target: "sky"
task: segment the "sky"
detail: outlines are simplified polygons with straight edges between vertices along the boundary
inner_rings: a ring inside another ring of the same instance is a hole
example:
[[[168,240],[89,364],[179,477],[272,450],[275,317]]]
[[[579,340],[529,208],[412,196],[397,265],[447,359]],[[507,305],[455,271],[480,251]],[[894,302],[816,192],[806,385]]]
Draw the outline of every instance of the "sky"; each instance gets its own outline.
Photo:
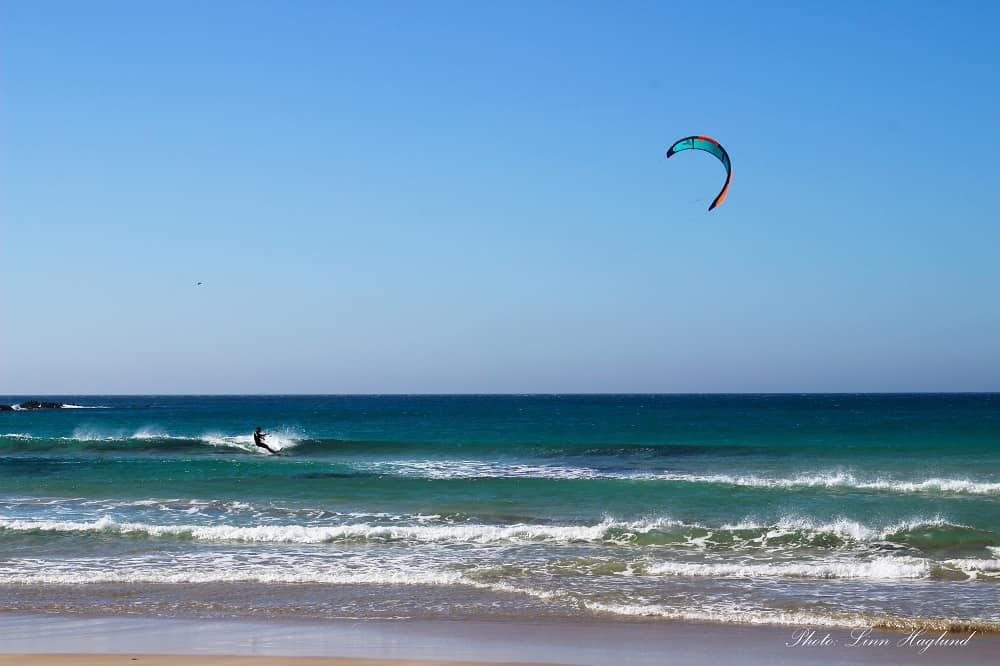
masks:
[[[1000,239],[995,156],[1000,151],[999,6],[995,3],[869,2],[270,2],[252,1],[66,2],[11,0],[0,4],[0,394],[207,393],[426,393],[1000,391]],[[725,176],[712,155],[691,151],[664,159],[669,144],[691,133],[716,137],[732,156],[733,178],[727,201],[708,213]]]

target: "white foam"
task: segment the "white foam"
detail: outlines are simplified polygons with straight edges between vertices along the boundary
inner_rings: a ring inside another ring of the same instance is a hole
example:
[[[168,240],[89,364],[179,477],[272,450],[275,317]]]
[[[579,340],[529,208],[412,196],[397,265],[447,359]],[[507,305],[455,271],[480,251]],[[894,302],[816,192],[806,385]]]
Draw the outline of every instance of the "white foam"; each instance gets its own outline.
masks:
[[[634,603],[630,604],[615,604],[577,598],[564,592],[553,592],[517,587],[505,583],[495,584],[476,584],[476,586],[523,594],[542,599],[568,598],[576,605],[588,610],[623,616],[646,617],[731,624],[840,627],[849,628],[873,628],[907,630],[918,628],[941,631],[958,630],[967,631],[971,623],[981,627],[982,631],[1000,631],[1000,624],[988,621],[974,622],[941,618],[910,618],[885,614],[853,613],[826,613],[803,610],[789,610],[722,602],[700,603],[696,606],[672,607],[655,604]]]
[[[213,446],[237,449],[254,452],[267,453],[265,450],[255,445],[252,432],[247,434],[230,435],[216,432],[203,433],[199,438]],[[294,428],[280,428],[267,434],[266,443],[272,448],[279,451],[289,449],[299,444],[305,437],[304,433]]]
[[[376,471],[400,475],[444,479],[493,478],[597,479],[654,480],[676,482],[721,484],[760,488],[841,488],[906,493],[1000,494],[1000,483],[965,479],[934,478],[912,481],[881,478],[866,480],[845,472],[802,473],[786,478],[765,477],[750,475],[631,472],[607,472],[591,467],[538,463],[532,464],[474,460],[397,460],[370,464],[366,467]]]
[[[127,439],[128,436],[127,431],[119,429],[117,430],[104,430],[98,429],[88,426],[81,426],[74,429],[71,437],[66,439],[81,441],[110,441]]]
[[[937,528],[944,527],[969,529],[964,525],[952,523],[941,517],[927,518],[917,518],[892,524],[881,528],[873,528],[846,518],[839,518],[826,522],[817,522],[809,518],[795,517],[783,517],[776,523],[765,523],[750,521],[724,525],[723,530],[744,531],[767,530],[763,538],[777,538],[791,533],[802,532],[817,534],[824,533],[856,541],[881,541],[890,536],[907,532],[920,528]]]
[[[906,556],[883,556],[865,560],[836,560],[805,562],[689,562],[667,561],[650,566],[647,570],[650,575],[657,575],[724,578],[790,577],[830,579],[900,580],[929,578],[931,570],[930,563],[925,559]]]
[[[85,426],[76,427],[70,437],[55,437],[51,439],[85,442],[94,441],[118,441],[160,439],[190,439],[184,436],[172,435],[164,430],[155,426],[149,425],[140,428],[132,432],[124,429],[102,429]]]
[[[668,473],[658,474],[637,474],[637,478],[655,479],[680,482],[716,483],[748,487],[771,488],[819,487],[828,488],[845,488],[905,493],[943,492],[961,494],[1000,494],[1000,483],[959,479],[932,478],[920,481],[909,481],[890,479],[863,480],[849,473],[835,472],[808,474],[801,474],[788,478],[780,478],[718,474],[708,475]]]
[[[39,560],[18,560],[10,562],[12,566],[0,567],[0,584],[42,585],[66,585],[103,583],[146,584],[196,584],[246,582],[262,583],[412,585],[431,585],[444,586],[464,583],[461,574],[455,571],[424,570],[395,563],[391,566],[326,563],[322,565],[271,566],[258,564],[250,565],[223,559],[210,564],[203,561],[193,562],[181,567],[165,567],[158,563],[130,562],[110,564],[101,560],[83,561],[69,561],[61,564]]]
[[[959,559],[950,559],[943,563],[964,573],[971,579],[975,579],[984,576],[989,578],[1000,577],[1000,559],[986,559],[963,558]]]
[[[172,437],[165,432],[153,426],[149,426],[141,428],[131,435],[131,439],[168,439]]]
[[[950,479],[933,478],[922,481],[916,482],[890,481],[877,481],[859,484],[860,488],[871,488],[892,490],[898,492],[925,492],[932,491],[969,494],[1000,494],[1000,483],[984,482],[978,482],[965,479]]]
[[[0,437],[16,439],[45,439],[74,442],[109,441],[126,441],[130,439],[189,439],[185,437],[171,435],[154,427],[150,426],[141,428],[130,435],[126,430],[104,430],[81,427],[76,428],[71,436],[41,437],[25,433],[8,433],[0,435]]]
[[[159,439],[174,440],[186,440],[199,439],[214,446],[221,446],[255,452],[259,450],[253,443],[252,434],[230,435],[211,432],[197,436],[171,434],[165,430],[153,425],[147,425],[132,431],[124,429],[104,429],[91,426],[78,426],[70,436],[44,437],[48,439],[72,442],[104,442]],[[267,439],[268,444],[278,450],[294,447],[304,438],[303,434],[293,429],[282,429],[270,434]],[[5,433],[0,437],[14,439],[39,439],[39,436],[26,433]]]
[[[14,531],[105,532],[124,534],[145,534],[156,537],[169,536],[206,541],[220,541],[311,544],[347,540],[390,541],[407,541],[427,543],[530,543],[551,542],[562,543],[605,541],[608,530],[614,529],[635,532],[643,532],[681,523],[664,519],[650,521],[618,522],[609,519],[595,525],[541,525],[521,524],[511,525],[467,524],[382,525],[366,523],[355,523],[327,526],[275,525],[248,526],[208,525],[159,525],[140,523],[118,522],[107,515],[90,522],[0,519],[0,528]]]
[[[699,604],[697,608],[685,607],[681,608],[652,604],[617,604],[581,599],[566,592],[539,590],[511,585],[506,583],[473,583],[477,587],[521,594],[544,600],[563,599],[571,600],[574,604],[587,610],[634,617],[657,617],[667,619],[742,624],[779,625],[806,625],[840,627],[871,627],[874,621],[859,615],[828,615],[806,611],[789,611],[742,606],[735,604]]]
[[[645,604],[609,604],[597,602],[580,602],[583,606],[591,610],[623,616],[642,617],[657,617],[666,619],[737,624],[795,626],[814,626],[860,628],[872,627],[872,619],[861,615],[829,615],[806,611],[793,611],[737,606],[739,605],[692,608],[673,608],[659,605]]]
[[[9,514],[27,505],[54,505],[57,512],[61,514],[81,513],[83,517],[101,516],[124,509],[153,507],[166,512],[189,512],[191,508],[199,510],[208,509],[227,515],[254,513],[259,514],[266,513],[309,520],[326,520],[419,523],[450,522],[448,518],[432,514],[402,514],[379,512],[339,512],[313,508],[275,505],[270,503],[258,503],[236,500],[185,498],[106,499],[91,499],[79,497],[54,497],[15,496],[0,499],[0,510],[5,510]],[[6,526],[0,518],[0,530]],[[94,524],[93,520],[83,524]]]
[[[400,460],[387,462],[373,463],[367,466],[374,471],[406,476],[417,476],[422,478],[445,479],[513,478],[578,479],[612,478],[612,475],[603,475],[597,470],[590,468],[551,464],[506,463],[475,460]]]
[[[536,589],[503,582],[480,582],[438,563],[422,562],[418,567],[399,559],[373,561],[366,553],[355,559],[324,558],[292,564],[283,560],[261,562],[255,557],[248,560],[244,554],[229,554],[207,559],[203,556],[174,558],[168,567],[161,561],[140,558],[63,560],[27,559],[0,561],[0,585],[175,584],[183,585],[225,583],[361,585],[393,585],[464,586],[570,604],[575,608],[621,616],[760,625],[804,625],[837,627],[930,628],[945,630],[956,625],[967,627],[968,621],[933,618],[915,618],[859,613],[826,613],[808,610],[793,610],[721,601],[700,603],[674,607],[651,603],[610,603],[584,598],[570,591]],[[997,624],[981,623],[986,630],[997,631]]]
[[[939,518],[904,521],[882,528],[872,528],[844,518],[820,524],[808,518],[785,517],[775,523],[761,523],[749,521],[712,528],[665,518],[655,518],[633,521],[620,521],[609,518],[592,525],[441,523],[436,516],[422,516],[417,525],[385,524],[376,515],[356,514],[361,519],[376,519],[379,523],[353,522],[331,525],[270,525],[248,526],[181,524],[176,525],[118,522],[106,514],[93,521],[65,521],[0,519],[0,529],[27,531],[81,532],[96,531],[126,534],[144,533],[150,536],[170,536],[208,541],[232,541],[274,543],[323,543],[343,540],[406,541],[430,543],[555,543],[604,542],[628,544],[638,535],[668,529],[744,532],[761,532],[743,540],[749,546],[767,546],[769,541],[791,534],[803,533],[807,535],[830,534],[856,542],[880,541],[891,535],[929,527],[962,527]],[[710,534],[686,539],[686,545],[696,547],[709,541]],[[405,517],[389,517],[388,523],[404,522]]]

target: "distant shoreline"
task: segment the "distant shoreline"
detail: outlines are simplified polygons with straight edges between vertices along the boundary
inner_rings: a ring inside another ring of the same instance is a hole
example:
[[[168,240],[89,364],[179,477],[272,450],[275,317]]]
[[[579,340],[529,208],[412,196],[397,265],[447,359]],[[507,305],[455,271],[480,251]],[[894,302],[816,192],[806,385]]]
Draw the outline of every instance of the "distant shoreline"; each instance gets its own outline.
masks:
[[[27,411],[51,409],[60,409],[66,406],[60,402],[55,402],[32,400],[16,404],[11,405],[5,404],[0,404],[0,411]]]

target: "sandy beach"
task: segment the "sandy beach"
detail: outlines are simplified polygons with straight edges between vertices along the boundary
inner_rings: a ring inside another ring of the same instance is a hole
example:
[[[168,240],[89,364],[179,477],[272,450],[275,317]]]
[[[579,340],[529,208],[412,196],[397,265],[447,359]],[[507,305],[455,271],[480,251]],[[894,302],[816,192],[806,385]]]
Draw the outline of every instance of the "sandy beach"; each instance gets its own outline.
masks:
[[[773,664],[993,664],[1000,653],[1000,636],[950,633],[944,639],[962,644],[941,645],[940,634],[911,635],[898,632],[863,631],[687,623],[557,622],[415,621],[316,622],[195,620],[20,614],[0,614],[0,666],[78,666],[143,663],[148,665],[207,666],[266,664],[356,666],[457,663],[571,664],[593,666],[610,666],[627,662],[631,666],[678,665],[714,663]]]
[[[477,662],[460,662],[393,660],[380,660],[312,657],[272,657],[149,655],[85,654],[37,654],[35,655],[0,655],[0,664],[7,666],[113,666],[119,664],[141,664],[145,666],[314,666],[432,666],[438,665],[461,666],[470,666]]]

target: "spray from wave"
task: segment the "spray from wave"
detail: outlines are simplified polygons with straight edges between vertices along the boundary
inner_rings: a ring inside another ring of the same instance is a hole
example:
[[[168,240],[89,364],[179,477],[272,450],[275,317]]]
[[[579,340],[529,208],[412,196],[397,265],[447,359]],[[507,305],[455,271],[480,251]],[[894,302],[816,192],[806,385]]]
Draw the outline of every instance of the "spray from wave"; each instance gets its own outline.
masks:
[[[253,433],[232,435],[215,432],[208,432],[199,436],[198,438],[214,447],[236,449],[256,453],[265,451],[254,444]],[[300,429],[290,427],[284,427],[272,430],[267,434],[266,442],[270,447],[279,451],[291,449],[297,446],[307,437]]]

